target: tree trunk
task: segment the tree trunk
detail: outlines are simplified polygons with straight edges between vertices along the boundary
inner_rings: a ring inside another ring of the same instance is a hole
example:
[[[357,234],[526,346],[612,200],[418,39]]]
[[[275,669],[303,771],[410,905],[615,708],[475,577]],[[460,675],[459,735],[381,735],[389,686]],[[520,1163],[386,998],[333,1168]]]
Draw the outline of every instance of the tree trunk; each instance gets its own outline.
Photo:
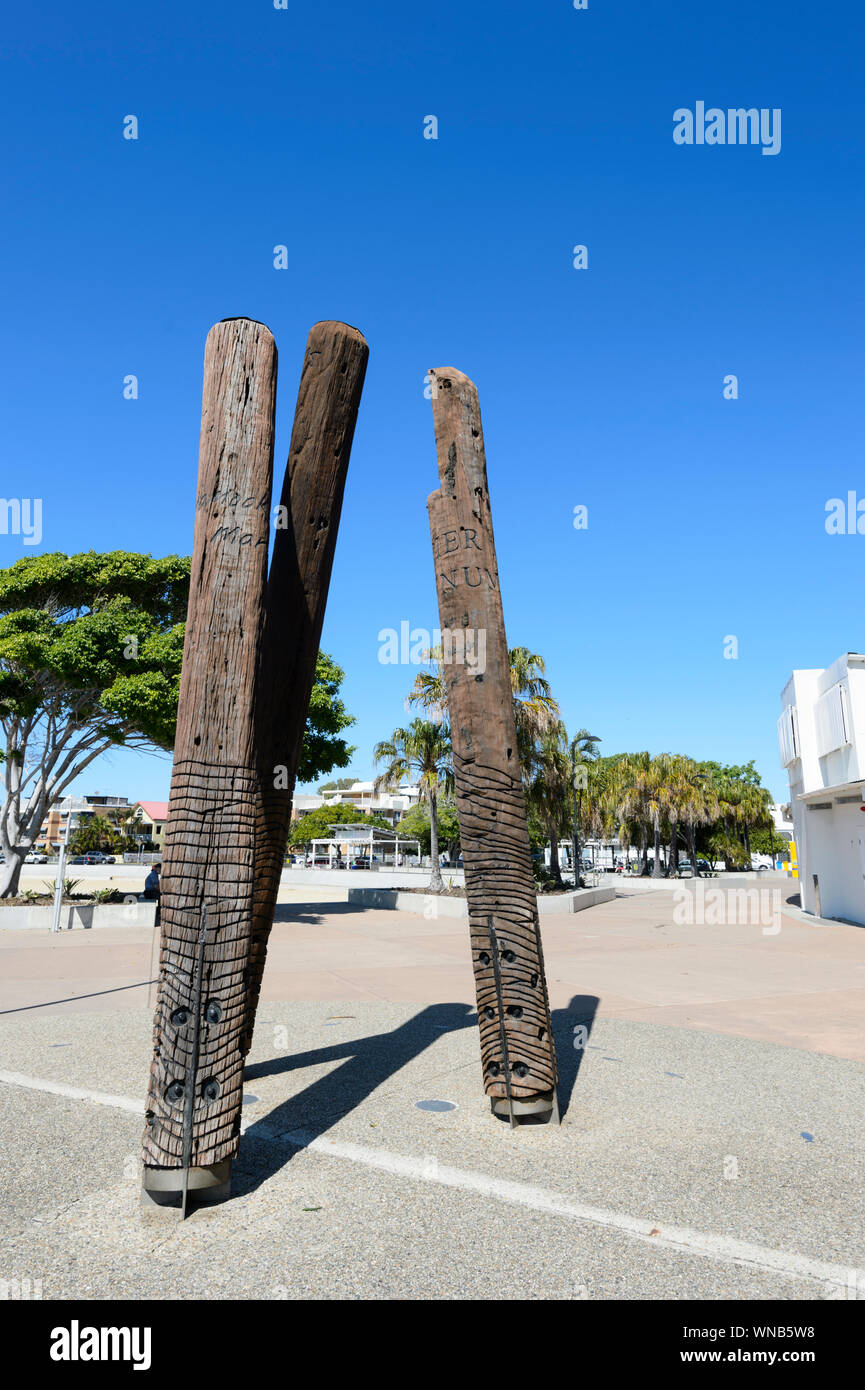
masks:
[[[661,861],[661,841],[660,820],[657,814],[654,817],[653,829],[654,835],[654,858],[652,874],[652,878],[658,878],[662,876]]]
[[[10,847],[6,852],[5,861],[0,867],[0,897],[13,897],[17,895],[24,854],[19,854]]]
[[[443,892],[445,887],[441,872],[439,857],[438,821],[437,810],[437,794],[430,788],[428,792],[428,799],[430,818],[431,869],[430,891],[436,893]]]
[[[645,825],[641,825],[640,834],[641,876],[646,876],[648,872],[648,838]]]
[[[675,876],[678,872],[679,862],[678,839],[678,826],[676,820],[671,821],[671,834],[669,848],[669,876]]]
[[[691,820],[688,825],[688,837],[689,849],[693,870],[695,876],[700,876],[696,848],[695,826]]]

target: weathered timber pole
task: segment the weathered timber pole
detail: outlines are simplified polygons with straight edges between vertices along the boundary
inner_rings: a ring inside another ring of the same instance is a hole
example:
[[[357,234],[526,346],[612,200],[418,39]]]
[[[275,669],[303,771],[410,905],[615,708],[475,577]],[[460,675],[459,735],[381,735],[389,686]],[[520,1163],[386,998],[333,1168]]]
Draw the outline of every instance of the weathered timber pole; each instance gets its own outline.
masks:
[[[430,373],[440,488],[428,500],[441,627],[458,811],[469,913],[471,946],[477,994],[483,1079],[494,1113],[509,1117],[511,1122],[557,1118],[556,1066],[516,735],[508,654],[497,568],[478,395],[474,384],[460,372],[447,367]]]
[[[352,443],[369,352],[365,339],[358,330],[340,322],[321,322],[313,326],[307,341],[280,504],[269,580],[255,710],[256,758],[265,795],[266,817],[256,868],[253,936],[249,973],[245,1050],[250,1046],[270,930],[288,838],[292,797],[312,687]]]
[[[192,957],[180,976],[185,1003],[177,1005],[175,988],[160,1015],[165,975],[174,980],[178,973],[168,937],[164,936],[154,1061],[145,1138],[145,1189],[153,1196],[180,1191],[185,1212],[187,1181],[201,1200],[220,1200],[230,1192],[230,1165],[239,1132],[243,1060],[251,1042],[267,944],[286,847],[292,795],[313,680],[348,463],[368,353],[361,333],[340,323],[320,323],[309,334],[281,502],[275,513],[276,534],[270,576],[265,575],[273,442],[273,402],[271,398],[266,487],[262,493],[264,536],[237,537],[240,548],[250,545],[260,556],[244,573],[246,603],[243,615],[219,576],[198,583],[208,545],[233,528],[215,511],[200,546],[197,520],[175,767],[179,767],[188,668],[200,666],[205,690],[224,706],[236,738],[243,741],[243,779],[215,787],[216,811],[227,832],[218,843],[189,812],[188,785],[178,781],[178,816],[174,816],[174,779],[164,860],[163,903],[168,909],[174,864],[169,851],[173,824],[182,825],[186,847],[206,839],[212,853],[207,868],[235,890],[233,932],[220,935],[233,946],[237,967],[223,997],[209,968],[220,934],[209,895],[203,895]],[[237,424],[250,407],[253,424],[258,413],[245,375],[212,365],[210,338],[206,360],[199,499],[222,499],[225,488],[218,469],[239,456],[231,448],[233,428],[243,442],[253,436]],[[220,615],[231,632],[238,618],[253,643],[240,654],[193,624],[193,606],[202,604],[201,589],[229,602]],[[251,488],[246,472],[233,486],[231,502]],[[225,442],[205,440],[214,430],[213,419],[222,420]],[[262,454],[247,465],[263,485]],[[231,874],[231,861],[240,854],[246,874]],[[189,701],[203,693],[190,675]],[[224,342],[213,344],[213,358],[226,354]],[[201,733],[196,725],[192,740],[197,755]],[[187,857],[197,864],[200,853],[194,847]],[[160,1092],[166,1101],[163,1114],[156,1105]]]
[[[229,1195],[231,1162],[239,1137],[256,851],[264,816],[255,752],[253,716],[267,580],[277,355],[272,335],[264,325],[239,317],[213,326],[206,343],[199,466],[190,592],[161,886],[161,952],[152,1062],[143,1142],[144,1193],[156,1202],[175,1202],[179,1193],[184,1216],[188,1189],[204,1202]]]

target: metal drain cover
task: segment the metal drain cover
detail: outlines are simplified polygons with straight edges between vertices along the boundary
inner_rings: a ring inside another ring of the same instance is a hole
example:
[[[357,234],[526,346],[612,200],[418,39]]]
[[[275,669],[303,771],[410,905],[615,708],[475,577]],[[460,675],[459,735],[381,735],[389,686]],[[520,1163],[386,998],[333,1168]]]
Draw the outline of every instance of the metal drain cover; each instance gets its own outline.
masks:
[[[455,1104],[444,1100],[434,1099],[415,1102],[416,1108],[428,1112],[444,1112],[453,1110],[457,1108]]]

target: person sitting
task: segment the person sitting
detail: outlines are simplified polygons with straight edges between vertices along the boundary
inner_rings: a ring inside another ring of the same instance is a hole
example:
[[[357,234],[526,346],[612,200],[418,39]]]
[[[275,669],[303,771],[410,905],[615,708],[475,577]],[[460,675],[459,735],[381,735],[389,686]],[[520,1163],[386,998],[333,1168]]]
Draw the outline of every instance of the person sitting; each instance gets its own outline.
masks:
[[[144,885],[144,898],[147,900],[154,900],[159,902],[160,896],[160,881],[159,877],[161,869],[161,863],[155,863],[151,868],[150,872],[146,877]]]

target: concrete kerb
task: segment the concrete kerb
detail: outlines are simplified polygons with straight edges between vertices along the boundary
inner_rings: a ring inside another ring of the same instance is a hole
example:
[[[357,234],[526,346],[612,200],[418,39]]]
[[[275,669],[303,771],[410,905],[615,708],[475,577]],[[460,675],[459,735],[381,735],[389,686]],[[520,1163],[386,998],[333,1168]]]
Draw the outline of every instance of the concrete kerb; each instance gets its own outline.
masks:
[[[428,917],[445,917],[468,918],[468,902],[465,898],[405,891],[395,889],[355,888],[348,888],[348,903],[363,907],[398,910]],[[614,887],[600,887],[556,895],[540,895],[537,900],[540,917],[573,913],[616,898]]]

